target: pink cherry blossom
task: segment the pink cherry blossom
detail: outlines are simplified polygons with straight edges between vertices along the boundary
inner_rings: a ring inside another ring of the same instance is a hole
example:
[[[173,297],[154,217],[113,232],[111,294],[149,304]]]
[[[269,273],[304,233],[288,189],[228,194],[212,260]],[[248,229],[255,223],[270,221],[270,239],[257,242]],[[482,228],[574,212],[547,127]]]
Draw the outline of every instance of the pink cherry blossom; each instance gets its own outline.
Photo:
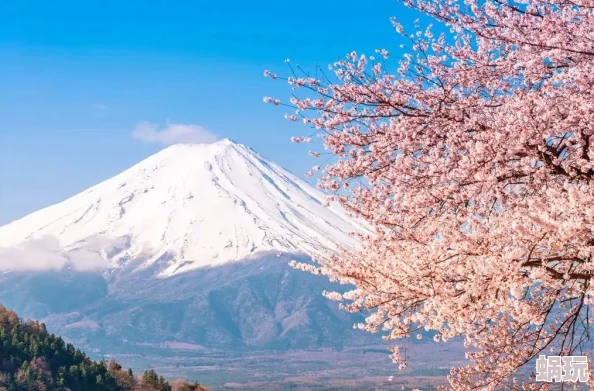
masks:
[[[359,235],[362,245],[361,251],[327,255],[312,266],[293,262],[293,266],[354,287],[347,294],[325,293],[347,311],[366,313],[367,319],[356,328],[381,333],[391,342],[392,359],[401,369],[407,364],[395,341],[429,329],[436,333],[433,344],[461,338],[467,348],[468,365],[451,369],[449,381],[452,390],[546,390],[550,386],[534,381],[534,359],[540,354],[574,355],[594,353],[583,350],[588,339],[594,299],[594,0],[402,0],[406,5],[450,26],[453,36],[434,36],[429,29],[411,35],[394,22],[403,39],[409,39],[413,51],[404,55],[395,67],[386,65],[387,51],[379,50],[381,62],[353,52],[331,66],[332,74],[313,78],[290,66],[291,78],[285,78],[295,90],[291,102],[307,125],[317,129],[326,151],[335,158],[320,172],[319,187],[330,192],[351,214],[369,222],[375,230],[372,235]],[[594,389],[594,374],[590,374],[589,389]]]

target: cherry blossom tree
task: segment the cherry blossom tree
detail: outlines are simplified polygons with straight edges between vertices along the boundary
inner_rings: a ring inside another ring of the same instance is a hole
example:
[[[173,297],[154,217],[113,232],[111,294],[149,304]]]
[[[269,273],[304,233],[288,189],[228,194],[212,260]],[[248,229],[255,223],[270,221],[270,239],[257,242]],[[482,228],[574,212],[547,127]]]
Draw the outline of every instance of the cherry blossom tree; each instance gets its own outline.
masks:
[[[435,37],[431,27],[408,34],[396,20],[392,22],[409,49],[390,73],[389,52],[378,49],[373,57],[353,52],[327,70],[317,69],[314,76],[291,65],[289,78],[266,71],[265,76],[288,81],[294,93],[289,102],[264,97],[265,102],[296,109],[285,116],[315,128],[311,136],[295,138],[295,142],[315,142],[317,134],[326,150],[310,152],[314,157],[333,159],[313,168],[320,171],[319,185],[352,214],[372,224],[375,233],[361,236],[362,249],[317,259],[315,265],[298,264],[294,266],[355,287],[346,293],[326,292],[328,298],[339,301],[344,310],[369,313],[361,329],[383,333],[386,340],[392,341],[393,361],[404,368],[406,364],[395,341],[419,334],[423,330],[434,330],[437,343],[462,337],[470,364],[450,370],[449,382],[452,390],[538,389],[545,390],[558,385],[534,381],[534,359],[539,355],[578,355],[591,353],[591,313],[594,302],[594,0],[403,0],[405,4],[430,16],[448,31]],[[589,388],[594,390],[594,375],[590,374]]]

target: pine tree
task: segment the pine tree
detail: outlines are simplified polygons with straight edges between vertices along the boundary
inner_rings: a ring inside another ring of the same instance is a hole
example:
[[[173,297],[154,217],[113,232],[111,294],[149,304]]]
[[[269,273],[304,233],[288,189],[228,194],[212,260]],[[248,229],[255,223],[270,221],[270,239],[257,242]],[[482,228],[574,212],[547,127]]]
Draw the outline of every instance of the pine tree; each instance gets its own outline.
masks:
[[[146,371],[138,382],[131,369],[123,369],[121,365],[115,361],[94,362],[82,352],[71,344],[66,344],[63,339],[47,332],[44,324],[31,321],[24,322],[13,312],[0,305],[0,391],[148,391],[172,391],[171,385],[153,370]],[[188,391],[203,390],[194,388]]]

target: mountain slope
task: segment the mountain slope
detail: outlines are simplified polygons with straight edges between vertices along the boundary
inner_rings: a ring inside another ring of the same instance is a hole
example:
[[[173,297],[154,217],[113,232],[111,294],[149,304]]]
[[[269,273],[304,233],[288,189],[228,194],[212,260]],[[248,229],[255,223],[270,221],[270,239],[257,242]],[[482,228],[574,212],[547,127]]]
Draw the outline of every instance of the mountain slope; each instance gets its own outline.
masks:
[[[19,246],[24,242],[52,237],[59,241],[59,247],[73,254],[73,259],[82,258],[83,250],[89,250],[101,257],[111,269],[127,267],[144,268],[153,265],[160,276],[166,277],[205,266],[213,266],[251,257],[260,252],[279,251],[287,253],[322,255],[328,249],[336,249],[337,243],[348,248],[357,245],[348,233],[364,229],[338,209],[324,206],[324,195],[302,180],[260,156],[250,149],[228,140],[208,145],[176,145],[159,152],[120,174],[65,201],[41,210],[0,228],[0,247]]]
[[[197,353],[213,350],[231,350],[235,352],[268,349],[280,350],[293,349],[339,348],[349,343],[362,343],[368,335],[350,328],[353,323],[362,321],[361,317],[351,315],[338,309],[335,303],[327,300],[321,294],[324,289],[333,289],[326,279],[291,269],[286,263],[296,257],[287,253],[278,257],[273,254],[248,261],[198,269],[166,278],[147,278],[141,273],[132,273],[102,281],[91,274],[70,271],[25,273],[14,273],[9,277],[0,276],[0,299],[23,314],[43,320],[52,331],[62,334],[89,351],[97,351],[105,354],[138,351],[140,346],[158,346],[163,344],[180,343],[201,347]]]

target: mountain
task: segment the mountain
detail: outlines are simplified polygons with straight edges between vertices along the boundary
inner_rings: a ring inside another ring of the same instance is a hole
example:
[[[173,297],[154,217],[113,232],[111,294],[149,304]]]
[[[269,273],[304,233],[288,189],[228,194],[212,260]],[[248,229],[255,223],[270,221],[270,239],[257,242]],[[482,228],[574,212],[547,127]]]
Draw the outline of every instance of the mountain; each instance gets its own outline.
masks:
[[[103,264],[111,272],[118,269],[144,270],[150,267],[160,277],[169,277],[207,266],[219,266],[230,262],[248,259],[267,252],[276,252],[322,256],[328,250],[334,250],[338,246],[353,247],[357,244],[348,233],[365,229],[337,207],[325,207],[325,195],[304,181],[244,146],[226,139],[213,144],[175,145],[161,151],[120,174],[62,202],[36,212],[0,228],[0,247],[33,247],[37,250],[47,247],[54,252],[65,253],[66,261],[81,269]]]
[[[176,145],[163,150],[118,175],[60,203],[41,210],[0,228],[0,301],[27,317],[44,321],[48,328],[82,347],[95,357],[115,356],[128,366],[145,368],[148,360],[155,365],[177,362],[174,375],[184,374],[183,366],[193,357],[216,373],[215,362],[272,351],[277,359],[267,361],[288,371],[296,361],[287,355],[287,365],[280,364],[282,354],[298,351],[334,351],[382,343],[380,338],[352,329],[352,324],[362,320],[361,316],[346,313],[321,295],[323,290],[338,289],[326,279],[293,269],[288,266],[290,260],[311,261],[310,255],[320,257],[339,247],[356,248],[357,242],[349,233],[366,230],[365,226],[349,217],[339,206],[325,206],[325,195],[304,181],[242,145],[225,140],[209,145]],[[239,360],[236,382],[244,382],[262,372],[245,367],[247,360]],[[340,370],[347,368],[346,362],[332,359],[327,365],[338,365]],[[351,354],[349,360],[360,367],[358,356]],[[211,377],[204,382],[214,384],[221,379]],[[312,363],[306,359],[303,363],[310,373]],[[387,354],[380,357],[391,368]]]

